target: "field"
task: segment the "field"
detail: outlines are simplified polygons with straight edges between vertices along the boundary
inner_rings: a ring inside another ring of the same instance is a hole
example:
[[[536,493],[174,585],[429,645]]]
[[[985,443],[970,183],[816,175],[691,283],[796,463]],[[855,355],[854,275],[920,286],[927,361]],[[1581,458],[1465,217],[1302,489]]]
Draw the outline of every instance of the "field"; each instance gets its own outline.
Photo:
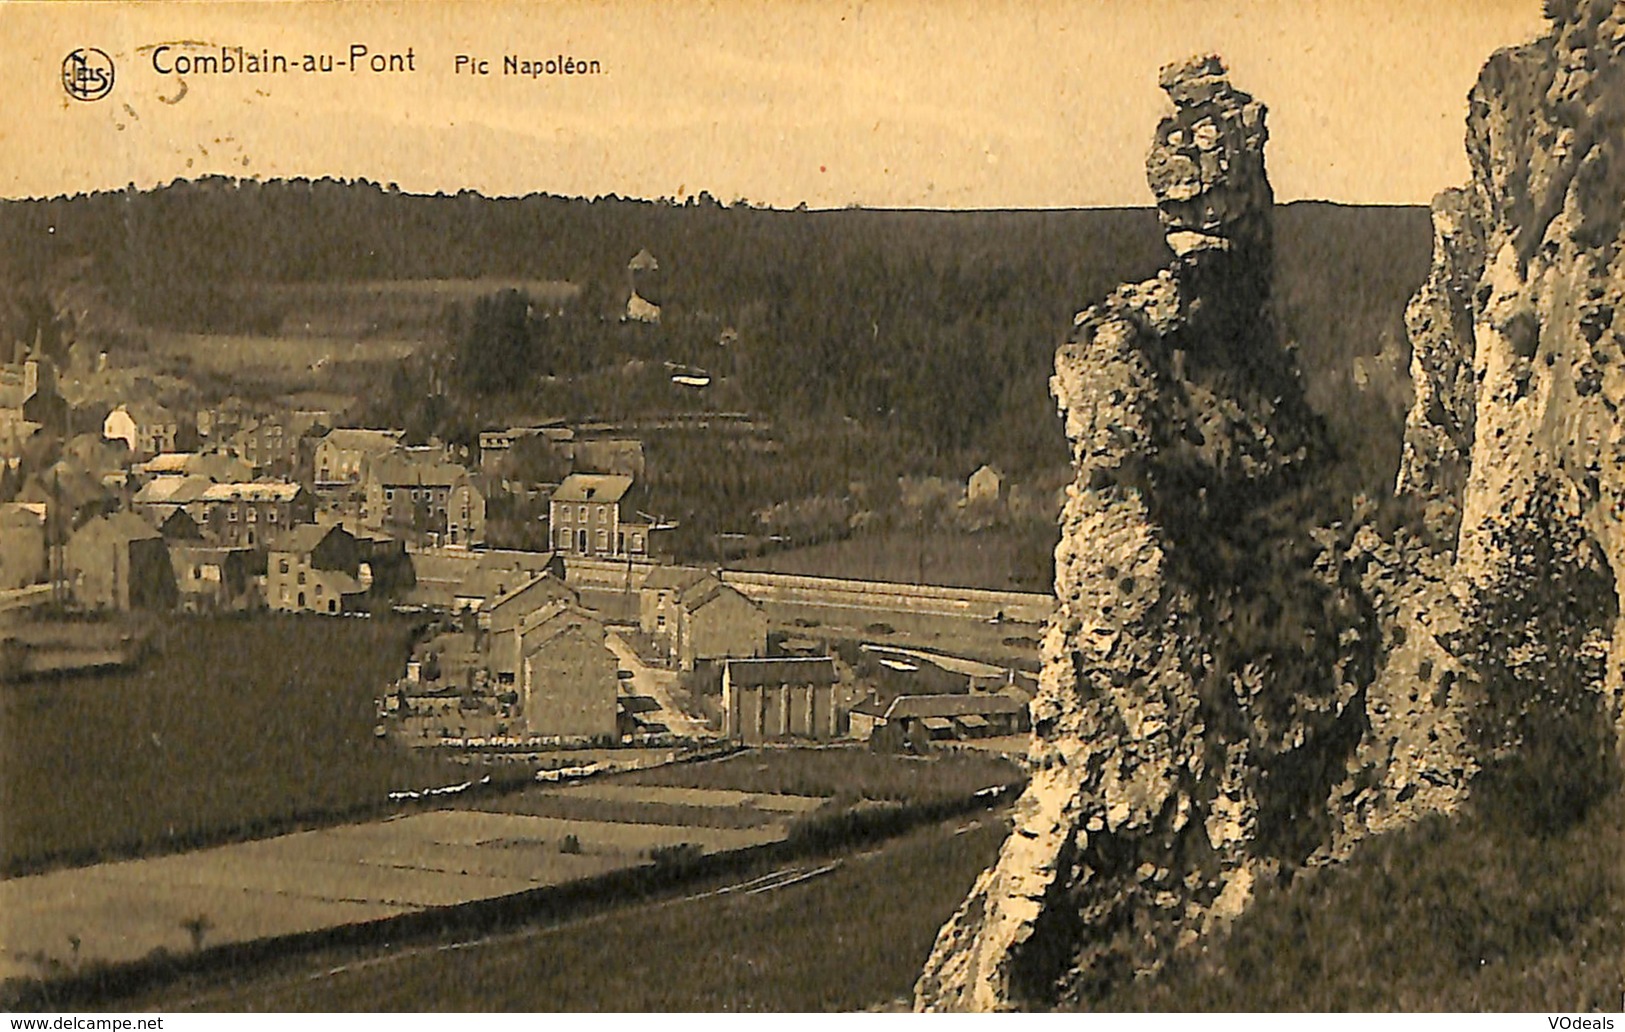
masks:
[[[592,781],[560,791],[541,792],[523,791],[483,805],[486,810],[556,818],[730,829],[752,828],[817,810],[828,801],[819,797],[768,795],[731,791],[629,785]]]
[[[152,654],[138,668],[0,686],[0,851],[8,874],[55,864],[89,863],[120,856],[192,848],[225,838],[263,835],[302,819],[321,820],[382,802],[388,790],[462,781],[462,767],[396,753],[373,738],[373,698],[404,664],[409,627],[400,621],[264,617],[252,619],[178,618],[155,631]]]
[[[1007,830],[1000,816],[986,815],[922,828],[863,853],[834,861],[806,862],[764,876],[695,885],[681,898],[617,908],[552,927],[531,928],[474,942],[401,950],[360,958],[353,955],[310,958],[251,979],[241,976],[120,1006],[229,1011],[850,1011],[905,1002],[938,930],[963,898],[977,874],[990,863]]]
[[[161,951],[182,955],[196,948],[328,928],[564,884],[594,875],[790,840],[796,853],[844,852],[910,825],[908,804],[929,807],[962,803],[978,790],[1019,780],[1017,768],[995,757],[950,756],[921,760],[844,748],[747,751],[722,760],[673,765],[561,786],[537,786],[476,798],[441,810],[406,812],[381,820],[300,832],[173,855],[101,864],[0,881],[0,975],[6,977],[66,974],[82,964],[130,962]]]
[[[457,808],[397,815],[389,819],[302,832],[175,855],[95,865],[0,881],[0,977],[49,974],[79,963],[134,961],[160,949],[178,953],[197,948],[185,923],[199,915],[208,921],[207,943],[217,944],[311,931],[414,911],[509,895],[658,861],[664,851],[685,850],[689,856],[739,850],[787,838],[794,819],[828,802],[815,798],[591,784],[534,789]]]
[[[422,342],[402,337],[361,339],[310,335],[196,334],[154,333],[147,359],[157,371],[190,380],[210,396],[256,396],[285,398],[294,403],[346,404],[420,347]]]
[[[560,305],[580,291],[568,282],[492,276],[469,279],[416,279],[244,284],[233,290],[240,305],[253,312],[262,325],[275,326],[279,333],[310,334],[364,341],[381,336],[420,341],[439,339],[448,304],[464,303],[505,290],[518,290],[542,304]]]
[[[113,863],[0,881],[0,977],[45,974],[76,963],[134,961],[161,949],[180,954],[196,948],[186,923],[197,916],[206,919],[208,945],[316,930],[419,910],[508,895],[648,863],[656,850],[687,845],[709,852],[736,850],[784,838],[785,823],[729,829],[562,819],[447,809],[386,821],[317,830],[183,854]]]
[[[617,776],[612,784],[779,794],[794,796],[833,796],[838,798],[910,803],[928,803],[963,797],[990,786],[1013,784],[1021,778],[1018,769],[999,757],[938,754],[922,758],[872,752],[862,746],[841,746],[821,749],[769,749],[749,751],[714,761],[673,765]]]

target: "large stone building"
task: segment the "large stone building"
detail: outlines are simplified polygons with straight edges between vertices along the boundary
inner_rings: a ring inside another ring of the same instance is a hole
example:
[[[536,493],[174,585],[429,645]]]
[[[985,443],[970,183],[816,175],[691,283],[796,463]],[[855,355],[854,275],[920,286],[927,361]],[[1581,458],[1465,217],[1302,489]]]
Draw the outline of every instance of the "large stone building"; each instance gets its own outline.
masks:
[[[166,610],[173,607],[178,597],[166,541],[153,527],[132,513],[122,512],[92,518],[69,539],[64,550],[64,573],[75,605],[83,609]]]
[[[329,431],[317,441],[314,449],[313,468],[315,482],[318,488],[344,484],[359,485],[366,479],[371,462],[389,454],[399,448],[405,432],[398,430],[375,429],[336,428]]]
[[[665,661],[686,672],[701,664],[733,658],[761,657],[766,654],[767,620],[762,606],[719,579],[714,573],[690,567],[660,566],[651,571],[639,591],[639,628],[651,639]]]
[[[480,624],[485,633],[487,668],[498,683],[509,684],[517,681],[520,657],[519,627],[543,610],[579,607],[579,596],[560,579],[549,573],[544,573],[498,597],[480,612]]]
[[[398,453],[371,459],[367,476],[362,525],[424,544],[461,547],[481,544],[485,541],[486,501],[465,467],[438,459],[423,461]]]
[[[621,510],[623,501],[633,482],[631,476],[576,473],[566,478],[552,496],[549,512],[549,527],[555,550],[568,557],[607,558],[641,557],[647,555],[649,525],[645,522],[625,519]]]
[[[356,537],[340,527],[306,524],[289,533],[269,554],[266,577],[266,602],[274,610],[335,615],[364,609],[372,585],[370,567],[362,565],[363,550]]]
[[[747,745],[783,739],[830,740],[838,735],[838,714],[833,693],[838,679],[831,657],[798,657],[788,658],[729,660],[723,667],[723,716],[724,734]]]
[[[588,612],[566,603],[544,608],[522,622],[513,633],[517,636],[519,661],[518,690],[523,718],[531,734],[572,738],[615,739],[619,738],[617,659],[605,644],[604,626]]]
[[[680,615],[678,600],[683,591],[712,575],[700,568],[667,565],[653,567],[642,583],[639,592],[639,625],[642,632],[664,643],[668,654],[674,647],[676,628]]]
[[[149,459],[159,454],[176,451],[182,425],[177,415],[163,406],[147,402],[135,402],[118,406],[104,418],[102,432],[105,439],[125,441],[131,456],[137,459]]]
[[[679,669],[688,672],[703,663],[714,663],[729,659],[765,656],[767,640],[767,620],[762,606],[734,588],[710,576],[685,590],[678,597],[679,618],[677,622],[673,654]]]
[[[314,500],[310,492],[297,483],[212,484],[203,489],[198,499],[186,507],[209,540],[227,546],[274,547],[293,528],[310,523],[314,518]]]
[[[249,418],[231,437],[230,445],[237,454],[251,463],[259,473],[279,476],[296,477],[306,474],[313,449],[312,439],[321,429],[331,424],[331,414],[319,411],[296,411]]]

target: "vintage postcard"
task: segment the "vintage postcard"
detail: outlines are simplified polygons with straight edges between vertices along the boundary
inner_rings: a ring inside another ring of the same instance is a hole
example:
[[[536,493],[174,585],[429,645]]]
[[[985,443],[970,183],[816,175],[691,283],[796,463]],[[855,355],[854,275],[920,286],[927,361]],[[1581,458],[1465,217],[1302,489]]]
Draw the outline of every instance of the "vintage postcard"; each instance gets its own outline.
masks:
[[[1040,0],[12,2],[0,4],[0,914],[0,1005],[56,1028],[155,1028],[188,1012],[1541,1012],[1563,1029],[1611,1029],[1625,995],[1625,627],[1625,326],[1625,0]]]

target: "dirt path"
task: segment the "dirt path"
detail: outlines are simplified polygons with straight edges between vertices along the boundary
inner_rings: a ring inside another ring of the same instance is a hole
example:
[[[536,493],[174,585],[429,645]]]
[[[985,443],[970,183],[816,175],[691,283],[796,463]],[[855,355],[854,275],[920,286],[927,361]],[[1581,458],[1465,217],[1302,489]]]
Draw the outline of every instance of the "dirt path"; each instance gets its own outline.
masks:
[[[700,738],[715,737],[715,733],[706,721],[692,716],[681,709],[672,698],[671,689],[676,685],[677,677],[675,672],[650,666],[643,662],[628,643],[612,628],[606,635],[606,644],[616,656],[622,669],[631,671],[633,676],[624,682],[622,687],[630,686],[631,693],[655,699],[661,709],[651,716],[663,723],[675,734],[682,737]]]

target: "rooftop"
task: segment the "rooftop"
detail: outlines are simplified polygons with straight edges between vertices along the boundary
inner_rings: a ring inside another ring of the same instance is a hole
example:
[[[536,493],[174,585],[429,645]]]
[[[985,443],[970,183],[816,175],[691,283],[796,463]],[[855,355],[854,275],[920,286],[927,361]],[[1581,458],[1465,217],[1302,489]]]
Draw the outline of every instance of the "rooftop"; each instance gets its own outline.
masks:
[[[164,476],[153,480],[142,487],[132,498],[132,504],[162,504],[183,505],[203,499],[210,489],[216,486],[207,476]]]
[[[336,525],[301,524],[285,535],[279,547],[274,551],[296,553],[307,553],[313,551],[331,534],[336,532],[348,535],[347,531]]]
[[[200,500],[209,502],[224,501],[292,501],[303,488],[298,484],[275,482],[261,483],[248,483],[211,484],[200,496]]]
[[[469,479],[469,472],[460,465],[439,460],[425,461],[421,458],[415,459],[405,454],[395,452],[383,456],[374,465],[372,475],[375,482],[387,487],[456,487]]]
[[[817,684],[830,685],[837,681],[833,659],[825,657],[793,657],[762,659],[735,659],[726,661],[726,676],[732,685],[746,687]]]
[[[999,693],[970,693],[963,694],[904,695],[895,699],[885,714],[887,720],[934,717],[946,718],[970,715],[1007,714],[1020,712],[1027,707],[1021,700]]]
[[[126,511],[93,518],[77,531],[75,537],[85,536],[92,540],[99,538],[127,541],[161,539],[160,533],[139,517]]]
[[[367,451],[381,454],[386,453],[397,447],[405,432],[400,430],[350,428],[334,428],[328,432],[321,442],[341,450]]]
[[[553,500],[563,502],[598,502],[611,503],[620,501],[632,485],[632,478],[622,475],[574,473],[565,478],[553,495]]]

